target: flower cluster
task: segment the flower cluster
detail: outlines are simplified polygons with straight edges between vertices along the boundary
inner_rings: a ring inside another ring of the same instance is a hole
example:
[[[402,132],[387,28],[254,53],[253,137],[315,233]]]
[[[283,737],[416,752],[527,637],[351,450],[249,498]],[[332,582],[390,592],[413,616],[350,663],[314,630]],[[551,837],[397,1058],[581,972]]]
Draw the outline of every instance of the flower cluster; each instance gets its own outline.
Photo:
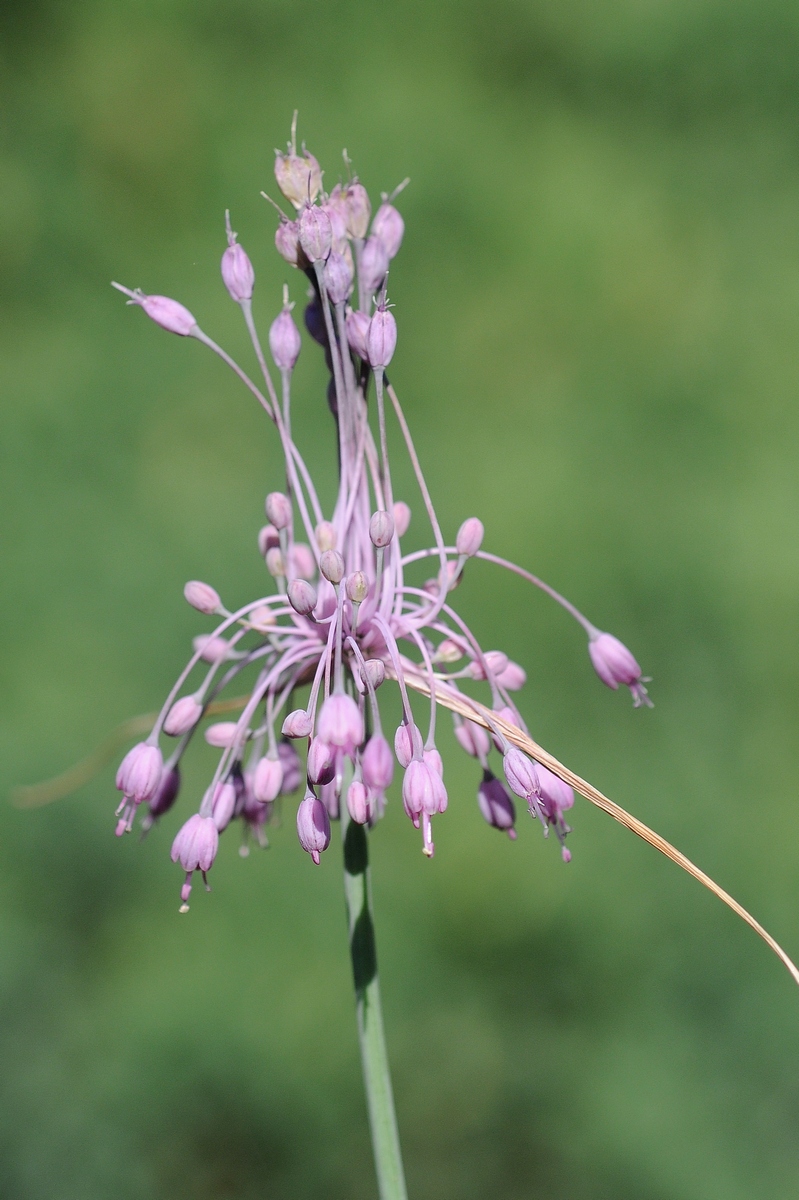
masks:
[[[318,162],[303,146],[298,152],[294,127],[290,146],[274,161],[277,184],[294,212],[281,214],[274,242],[283,259],[305,276],[310,286],[304,325],[322,349],[331,376],[327,396],[337,433],[341,480],[332,514],[323,513],[310,472],[291,434],[291,381],[302,343],[287,292],[267,339],[281,385],[276,389],[252,315],[255,270],[227,220],[227,244],[220,270],[229,295],[241,308],[263,382],[257,382],[200,328],[192,314],[176,301],[115,285],[164,329],[203,342],[235,372],[274,424],[285,459],[285,483],[266,497],[266,522],[257,539],[271,584],[267,594],[229,612],[214,587],[192,580],[184,597],[198,612],[218,618],[215,627],[195,639],[193,653],[168,696],[148,739],[130,750],[118,770],[118,835],[130,830],[141,805],[145,830],[176,802],[181,758],[207,709],[241,676],[249,677],[248,694],[239,719],[209,725],[204,739],[222,753],[197,812],[177,832],[171,856],[186,872],[181,895],[185,912],[195,870],[205,877],[218,851],[219,835],[236,819],[244,828],[243,854],[251,836],[261,843],[278,796],[303,789],[297,812],[298,841],[317,864],[330,841],[332,820],[345,808],[349,820],[373,826],[383,813],[397,761],[402,771],[401,799],[428,856],[434,855],[433,820],[448,808],[443,766],[435,735],[439,706],[452,708],[458,744],[479,764],[478,806],[487,823],[515,838],[515,795],[547,832],[553,830],[568,862],[566,814],[575,799],[571,788],[508,741],[504,727],[526,728],[511,696],[525,684],[525,671],[498,649],[484,649],[450,602],[468,561],[479,559],[507,568],[548,593],[585,628],[593,668],[608,687],[629,686],[636,706],[649,703],[637,661],[614,636],[600,631],[559,594],[525,569],[482,549],[485,529],[478,517],[467,518],[450,545],[444,539],[400,403],[386,373],[395,352],[398,328],[385,291],[389,267],[401,247],[405,223],[394,204],[399,188],[373,212],[369,196],[356,176],[326,192]],[[417,479],[434,545],[405,555],[401,543],[412,518],[408,504],[394,497],[387,445],[387,421],[394,412]],[[382,726],[378,691],[388,679],[398,685],[403,717],[391,744]],[[435,564],[435,577],[411,584],[409,567],[430,558]],[[411,691],[430,697],[424,733],[410,704]],[[490,703],[478,704],[462,688],[466,680],[483,683]],[[173,753],[163,761],[160,735],[178,740]],[[492,748],[501,756],[501,772],[491,769]],[[187,689],[197,669],[205,673]]]

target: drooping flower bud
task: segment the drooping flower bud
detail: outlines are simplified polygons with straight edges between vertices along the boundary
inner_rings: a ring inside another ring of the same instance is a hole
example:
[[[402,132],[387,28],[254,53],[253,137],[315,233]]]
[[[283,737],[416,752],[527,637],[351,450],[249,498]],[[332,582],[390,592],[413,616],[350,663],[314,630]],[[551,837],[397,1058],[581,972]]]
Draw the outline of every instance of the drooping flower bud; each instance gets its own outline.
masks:
[[[526,672],[519,664],[509,661],[504,669],[497,674],[497,682],[505,689],[511,691],[519,690],[525,685],[527,678]]]
[[[397,328],[395,319],[390,310],[381,303],[371,319],[367,339],[367,349],[369,361],[373,368],[387,367],[391,361],[396,347],[397,337]]]
[[[311,742],[308,753],[306,768],[309,781],[313,784],[326,784],[332,781],[335,776],[335,752],[332,746],[317,736]]]
[[[470,720],[466,720],[455,725],[455,736],[461,747],[469,754],[484,763],[490,750],[490,742],[489,735],[483,727]]]
[[[258,535],[258,546],[262,557],[265,557],[269,549],[275,547],[279,547],[279,532],[274,525],[270,523],[262,527]]]
[[[482,659],[475,658],[469,665],[469,673],[474,680],[484,680],[487,676],[487,670],[495,679],[508,667],[509,661],[507,655],[500,651],[486,651]]]
[[[282,730],[283,735],[290,738],[302,738],[310,736],[312,729],[312,722],[310,714],[306,710],[298,709],[289,713],[286,717],[283,723]]]
[[[188,603],[197,610],[206,614],[212,614],[218,612],[221,607],[221,600],[215,589],[209,585],[199,581],[189,581],[184,588],[184,596]]]
[[[369,535],[373,545],[378,548],[386,548],[390,543],[394,534],[394,520],[391,514],[382,510],[378,510],[372,515],[369,525]]]
[[[305,580],[298,578],[291,581],[288,586],[287,593],[289,602],[297,613],[304,616],[310,615],[317,604],[317,594],[314,588]]]
[[[421,733],[415,724],[409,728],[404,722],[398,726],[395,734],[394,743],[395,754],[402,767],[406,768],[414,757],[421,757],[423,750],[423,743]]]
[[[254,282],[254,270],[251,262],[245,251],[236,241],[237,235],[231,230],[229,213],[226,213],[226,222],[228,242],[228,246],[223,254],[221,262],[221,272],[224,283],[232,299],[237,302],[250,300],[253,294]]]
[[[299,227],[296,221],[281,220],[275,234],[275,245],[282,258],[291,265],[303,269],[307,264],[307,260],[300,244],[299,237]]]
[[[269,345],[275,363],[280,370],[293,370],[301,349],[301,339],[300,334],[292,317],[290,308],[286,306],[272,323],[269,332]]]
[[[389,256],[381,240],[374,236],[370,236],[363,245],[360,255],[359,264],[359,284],[368,297],[379,292],[384,283],[389,266]]]
[[[330,522],[324,521],[316,525],[315,533],[317,542],[320,552],[331,550],[335,550],[337,542],[337,534],[334,526]]]
[[[345,572],[345,566],[343,558],[339,552],[334,550],[327,550],[322,553],[320,557],[320,571],[324,578],[334,585],[338,585],[343,577]]]
[[[456,549],[459,556],[472,557],[480,548],[484,535],[484,527],[479,518],[471,517],[462,523],[459,529],[456,540]]]
[[[336,305],[345,303],[351,293],[353,285],[353,274],[352,269],[345,256],[334,250],[328,256],[324,269],[324,277],[325,287],[332,304]]]
[[[506,831],[511,839],[515,839],[516,833],[514,826],[516,816],[515,807],[511,798],[504,786],[490,771],[486,769],[478,789],[477,798],[481,813],[488,824],[498,829]]]
[[[352,351],[368,363],[367,339],[370,322],[370,318],[365,312],[349,309],[346,315],[346,327],[348,343]]]
[[[387,739],[380,733],[374,733],[369,739],[361,757],[361,762],[363,781],[366,786],[376,792],[384,792],[392,783],[394,767],[392,753]]]
[[[172,706],[164,722],[163,729],[164,733],[170,736],[177,737],[182,736],[193,728],[202,715],[202,707],[192,695],[180,697]]]
[[[364,730],[363,717],[357,704],[351,697],[343,693],[334,693],[325,700],[320,713],[318,725],[318,736],[332,746],[342,749],[351,756],[364,739]]]
[[[348,576],[345,587],[347,598],[354,604],[360,604],[365,600],[368,593],[368,582],[364,573],[360,571],[357,571]]]
[[[653,706],[642,681],[641,669],[631,652],[619,640],[609,633],[599,633],[589,640],[589,652],[593,666],[600,679],[609,687],[616,690],[621,682],[630,688],[635,708],[642,705]]]
[[[282,552],[279,547],[272,547],[267,551],[266,560],[266,566],[269,573],[274,579],[284,579],[286,576],[286,566]]]
[[[283,778],[280,790],[281,794],[291,794],[299,787],[303,777],[302,764],[296,750],[289,741],[278,742],[278,757],[283,770]]]
[[[236,790],[233,783],[229,780],[225,782],[219,782],[215,785],[212,804],[212,818],[218,832],[223,832],[233,818],[236,801]]]
[[[321,190],[322,176],[319,164],[315,157],[303,147],[302,157],[291,148],[286,155],[276,151],[275,175],[278,186],[285,197],[298,209],[305,204],[312,204]]]
[[[195,319],[188,309],[176,301],[167,297],[157,295],[147,296],[138,289],[133,291],[117,283],[111,285],[130,297],[128,303],[140,306],[153,321],[166,330],[181,336],[191,336],[198,327]]]
[[[389,259],[394,259],[400,248],[404,233],[404,221],[397,209],[391,204],[386,202],[382,204],[375,215],[372,225],[372,235],[380,240],[384,247]]]
[[[325,261],[331,250],[333,234],[330,218],[325,210],[318,206],[306,204],[302,209],[298,220],[300,244],[309,262]]]
[[[385,680],[385,665],[380,659],[367,659],[360,671],[361,679],[366,687],[367,678],[374,690],[380,687]]]
[[[116,777],[116,787],[136,805],[150,801],[155,795],[159,786],[163,769],[163,760],[159,747],[143,742],[134,746],[124,757],[118,769]]]
[[[329,846],[331,834],[329,814],[324,804],[312,792],[308,792],[298,808],[297,817],[297,831],[301,846],[311,857],[315,864],[319,865],[321,853]]]
[[[208,745],[218,748],[227,748],[231,746],[236,738],[237,726],[235,722],[216,722],[208,727],[205,731],[204,738]]]
[[[371,806],[366,788],[360,780],[355,779],[350,784],[347,790],[346,798],[348,811],[351,818],[355,823],[363,825],[369,822],[371,815]]]
[[[202,659],[212,665],[223,661],[228,658],[230,651],[230,645],[226,639],[211,635],[199,635],[192,639],[194,652],[199,652]]]
[[[403,537],[407,531],[411,518],[411,508],[403,501],[396,501],[393,506],[393,512],[395,531],[399,538]]]
[[[267,755],[259,759],[252,777],[252,789],[255,800],[260,803],[270,803],[275,800],[280,793],[284,778],[283,765],[279,756],[274,758]]]
[[[310,547],[305,542],[295,542],[289,551],[289,558],[290,574],[303,580],[310,581],[316,573],[316,561]]]

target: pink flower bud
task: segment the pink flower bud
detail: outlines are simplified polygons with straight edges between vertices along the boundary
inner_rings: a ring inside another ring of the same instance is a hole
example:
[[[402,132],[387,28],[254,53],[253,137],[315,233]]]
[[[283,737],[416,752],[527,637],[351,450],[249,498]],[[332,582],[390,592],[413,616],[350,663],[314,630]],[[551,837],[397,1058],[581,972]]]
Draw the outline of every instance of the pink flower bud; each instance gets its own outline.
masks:
[[[290,738],[304,738],[310,736],[312,729],[312,721],[309,713],[305,710],[297,709],[289,713],[286,717],[283,723],[282,730],[283,735]]]
[[[269,345],[275,363],[280,370],[293,370],[301,349],[301,338],[289,308],[284,308],[277,318],[273,321],[269,331]]]
[[[284,777],[283,765],[279,756],[274,758],[266,755],[257,762],[252,778],[252,790],[255,800],[260,803],[270,803],[275,800],[280,793]]]
[[[326,784],[331,782],[335,776],[335,753],[333,747],[319,737],[312,739],[308,753],[306,769],[309,781],[314,784]]]
[[[265,561],[268,572],[274,579],[282,579],[286,577],[286,565],[281,550],[277,547],[272,547],[267,552]]]
[[[149,812],[145,820],[146,828],[150,828],[156,819],[169,811],[176,801],[180,786],[180,770],[175,767],[171,769],[163,771],[157,791],[148,804]]]
[[[393,506],[393,512],[395,531],[399,538],[403,537],[407,531],[411,518],[411,508],[403,501],[396,501]]]
[[[302,781],[303,774],[301,761],[295,748],[287,741],[281,741],[278,745],[278,757],[283,770],[283,778],[280,789],[281,794],[289,794],[296,791]]]
[[[348,232],[353,238],[362,239],[366,236],[371,210],[371,204],[366,189],[356,178],[346,188],[343,193],[345,204],[346,219]]]
[[[345,573],[345,566],[343,558],[336,550],[327,550],[322,553],[320,557],[320,572],[329,582],[336,585],[340,583]]]
[[[486,680],[486,668],[496,679],[508,666],[509,661],[507,655],[500,651],[487,651],[483,656],[484,662],[476,658],[469,664],[469,673],[474,680]]]
[[[211,725],[205,730],[204,737],[208,745],[218,748],[227,748],[232,745],[236,735],[237,730],[237,726],[235,722],[218,722]]]
[[[261,555],[265,557],[269,549],[275,547],[279,547],[279,532],[274,525],[270,523],[262,527],[258,535],[258,544]]]
[[[267,605],[261,605],[250,611],[249,618],[250,625],[258,632],[267,633],[276,625],[276,618],[271,608]]]
[[[287,593],[289,602],[298,614],[306,616],[312,612],[317,603],[317,594],[315,590],[307,581],[298,578],[289,582]]]
[[[394,741],[395,754],[402,767],[406,768],[414,757],[421,757],[423,750],[423,745],[421,733],[415,724],[410,728],[403,722],[396,730]]]
[[[182,736],[193,728],[202,715],[202,707],[193,696],[183,696],[173,704],[164,722],[163,730],[167,735],[175,737]]]
[[[463,656],[465,652],[465,647],[453,638],[446,638],[438,645],[435,655],[434,661],[450,664],[460,660]]]
[[[537,764],[536,771],[539,783],[541,803],[548,820],[555,824],[562,820],[562,813],[574,806],[574,792],[572,788],[546,767],[541,764]]]
[[[510,691],[520,690],[525,685],[527,678],[526,672],[519,664],[509,661],[506,667],[497,674],[497,681],[500,686]]]
[[[307,264],[307,260],[301,247],[299,239],[299,227],[297,222],[281,220],[275,234],[275,245],[282,258],[291,265],[303,269]]]
[[[365,687],[368,679],[374,689],[379,688],[385,680],[385,665],[380,659],[367,659],[360,671],[362,681]]]
[[[372,235],[379,238],[385,249],[389,259],[394,258],[400,249],[404,233],[404,222],[398,210],[391,203],[383,203],[377,212],[372,224]]]
[[[460,556],[471,557],[480,549],[484,535],[484,525],[477,517],[471,517],[462,523],[456,538],[456,550]]]
[[[313,793],[309,792],[298,807],[297,818],[297,831],[301,846],[311,857],[315,864],[319,865],[321,853],[329,846],[331,834],[329,814],[324,804]]]
[[[310,263],[326,260],[331,250],[333,234],[330,218],[323,208],[306,204],[302,209],[298,220],[300,245]]]
[[[366,788],[361,780],[354,780],[350,783],[346,796],[348,812],[351,818],[355,823],[363,825],[369,822],[371,815],[371,806]]]
[[[316,572],[316,561],[310,547],[305,543],[296,541],[289,551],[289,562],[291,575],[307,581],[312,579]]]
[[[206,872],[211,868],[218,850],[218,831],[212,817],[202,817],[195,813],[179,830],[172,845],[171,856],[173,862],[179,862],[183,869],[188,872],[199,870]]]
[[[488,824],[498,829],[507,831],[510,838],[515,840],[516,834],[514,827],[516,813],[512,799],[503,785],[490,771],[485,769],[483,779],[479,786],[477,795],[478,803],[481,813]]]
[[[353,352],[368,363],[367,341],[370,319],[366,313],[360,311],[349,309],[346,315],[346,327],[348,344]]]
[[[609,687],[616,690],[621,682],[630,688],[635,708],[643,705],[652,706],[642,682],[641,669],[631,652],[617,639],[609,633],[600,633],[589,640],[589,652],[593,666],[600,679]]]
[[[353,274],[351,266],[343,255],[334,250],[328,256],[324,269],[324,277],[325,287],[332,304],[337,305],[346,302],[352,290],[353,284]]]
[[[303,147],[302,157],[291,151],[285,155],[276,151],[275,175],[278,186],[285,197],[298,209],[305,204],[312,204],[321,189],[322,175],[318,160]]]
[[[528,801],[533,797],[539,797],[540,791],[536,767],[518,748],[511,746],[504,756],[503,763],[504,773],[509,786],[516,795]]]
[[[469,754],[481,761],[485,760],[490,750],[490,742],[489,735],[483,727],[469,720],[467,720],[455,726],[455,736],[461,747]]]
[[[389,266],[389,257],[382,241],[374,236],[370,236],[363,245],[360,255],[359,264],[359,279],[360,285],[367,295],[371,296],[379,292],[383,285]]]
[[[390,785],[393,778],[394,765],[390,746],[386,738],[380,733],[374,733],[366,744],[361,759],[363,782],[370,789],[376,792],[384,792]]]
[[[163,759],[158,746],[144,742],[136,745],[124,757],[118,769],[116,779],[116,787],[137,805],[151,800],[155,795],[159,786],[163,769]]]
[[[368,582],[364,572],[358,571],[348,576],[345,587],[347,597],[353,604],[360,604],[365,600],[368,593]]]
[[[141,306],[147,315],[157,324],[168,331],[181,336],[191,336],[197,328],[196,320],[186,308],[175,300],[159,295],[147,296],[138,289],[132,291],[115,282],[113,286],[130,297],[128,303]]]
[[[395,319],[390,310],[381,305],[377,309],[371,320],[367,337],[367,349],[369,361],[373,368],[387,367],[391,361],[396,347],[397,337],[397,328]]]
[[[278,530],[285,529],[291,524],[292,512],[291,504],[287,496],[281,492],[276,491],[268,494],[265,503],[266,514],[273,526]]]
[[[236,241],[236,235],[230,228],[229,213],[227,216],[228,246],[222,257],[221,264],[221,272],[224,283],[232,299],[237,302],[245,301],[251,299],[254,286],[254,272],[251,261],[245,251]]]
[[[223,832],[233,818],[236,801],[236,789],[231,781],[217,783],[214,789],[214,795],[212,805],[212,820],[218,832]]]
[[[190,605],[202,613],[211,614],[218,612],[221,607],[221,601],[217,592],[210,585],[197,581],[189,581],[184,588],[184,597]]]
[[[230,649],[229,644],[224,638],[211,635],[198,635],[193,640],[193,647],[195,652],[199,652],[202,659],[209,663],[214,664],[224,661],[228,657]]]
[[[324,702],[319,716],[318,731],[319,737],[332,746],[342,749],[351,756],[364,740],[364,729],[363,718],[356,702],[349,696],[343,693],[334,693]]]
[[[506,705],[496,710],[495,714],[503,720],[512,725],[520,729],[524,728],[519,713],[511,706]],[[492,739],[498,751],[503,753],[503,742],[500,737],[492,733]]]
[[[394,534],[394,520],[391,514],[385,511],[379,510],[372,515],[369,525],[369,536],[374,546],[378,548],[386,548],[390,543]]]
[[[315,533],[318,546],[320,551],[333,550],[336,548],[337,540],[337,534],[334,526],[330,522],[324,521],[316,526]]]

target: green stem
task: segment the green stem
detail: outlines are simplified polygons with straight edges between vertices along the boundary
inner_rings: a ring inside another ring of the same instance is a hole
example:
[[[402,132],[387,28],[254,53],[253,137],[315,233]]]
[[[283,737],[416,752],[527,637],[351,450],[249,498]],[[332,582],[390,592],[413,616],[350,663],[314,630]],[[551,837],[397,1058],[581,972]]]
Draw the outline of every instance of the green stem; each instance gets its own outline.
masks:
[[[380,997],[368,856],[367,828],[348,819],[344,797],[342,796],[342,833],[344,856],[344,876],[350,947],[356,997],[357,1022],[370,1127],[380,1200],[408,1200],[393,1098]]]

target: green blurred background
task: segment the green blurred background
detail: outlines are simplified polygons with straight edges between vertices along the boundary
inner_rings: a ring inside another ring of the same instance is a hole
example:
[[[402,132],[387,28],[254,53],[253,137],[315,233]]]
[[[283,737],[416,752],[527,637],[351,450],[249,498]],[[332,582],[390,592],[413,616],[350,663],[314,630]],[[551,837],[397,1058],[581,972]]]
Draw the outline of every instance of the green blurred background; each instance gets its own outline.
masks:
[[[257,268],[256,314],[266,329],[288,271],[272,249],[273,146],[284,145],[295,105],[301,133],[335,182],[344,145],[374,197],[408,174],[406,242],[391,274],[401,339],[393,371],[449,534],[472,512],[484,518],[488,545],[538,571],[632,648],[653,679],[654,712],[638,712],[593,677],[580,629],[522,582],[476,564],[456,599],[481,636],[528,667],[522,712],[543,745],[683,848],[798,953],[799,819],[796,803],[799,379],[799,12],[785,0],[439,0],[439,4],[212,0],[7,0],[3,6],[0,194],[3,789],[55,773],[86,752],[119,720],[158,705],[204,621],[181,600],[186,578],[208,579],[232,605],[259,594],[265,575],[254,544],[265,492],[281,482],[275,440],[248,396],[199,345],[166,336],[109,289],[110,278],[180,298],[215,338],[250,362],[238,317],[217,276],[226,206]],[[603,815],[577,801],[570,868],[527,821],[515,845],[482,824],[474,800],[476,769],[442,736],[451,800],[431,864],[396,801],[373,839],[378,933],[390,1048],[412,1199],[739,1200],[795,1197],[799,1183],[797,1040],[799,992],[767,949],[715,899]],[[0,860],[0,1195],[16,1200],[236,1200],[375,1196],[359,1070],[337,848],[314,870],[296,843],[291,804],[268,852],[239,860],[231,830],[214,871],[214,890],[181,919],[169,841],[214,759],[198,747],[181,807],[144,843],[113,838],[113,768],[69,799],[31,813],[3,806]],[[298,434],[330,491],[334,466],[320,354],[307,342],[295,378]],[[420,509],[408,472],[397,464],[398,489],[417,509],[410,541],[422,545]]]

